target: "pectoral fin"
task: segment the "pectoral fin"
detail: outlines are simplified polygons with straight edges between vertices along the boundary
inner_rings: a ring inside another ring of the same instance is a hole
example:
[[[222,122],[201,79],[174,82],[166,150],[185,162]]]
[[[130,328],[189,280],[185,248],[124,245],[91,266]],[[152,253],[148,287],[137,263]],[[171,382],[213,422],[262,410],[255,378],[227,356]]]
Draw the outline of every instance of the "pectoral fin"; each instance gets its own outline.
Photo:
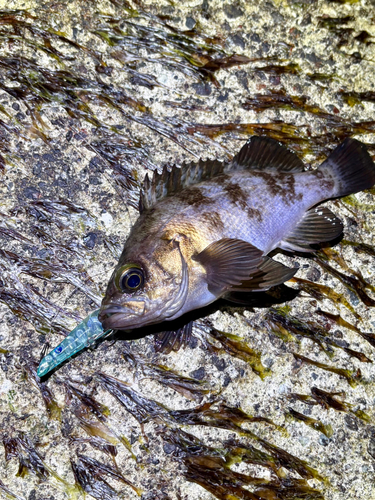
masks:
[[[297,271],[297,268],[290,268],[268,257],[264,257],[262,263],[259,267],[259,271],[253,276],[250,284],[253,291],[262,291],[267,290],[272,287],[279,285],[292,278]]]
[[[242,240],[236,239],[225,238],[211,244],[199,254],[193,258],[204,266],[209,290],[216,295],[221,295],[225,290],[237,289],[241,287],[243,282],[248,282],[253,274],[257,272],[259,266],[263,259],[263,252],[254,246]]]
[[[235,304],[250,307],[269,307],[276,304],[280,304],[294,299],[301,291],[291,288],[284,284],[281,284],[273,287],[269,290],[257,292],[230,292],[224,295],[223,298],[228,301]]]
[[[310,252],[315,250],[309,245],[332,241],[340,236],[343,230],[343,224],[327,207],[315,207],[306,212],[304,216],[300,222],[287,237],[283,240],[279,246],[285,250]]]
[[[243,282],[239,287],[235,286],[231,287],[231,291],[245,292],[247,291],[256,292],[268,290],[270,288],[281,284],[293,277],[297,270],[296,268],[291,269],[276,261],[275,261],[268,257],[263,257],[263,259],[255,273],[252,274],[248,280]]]

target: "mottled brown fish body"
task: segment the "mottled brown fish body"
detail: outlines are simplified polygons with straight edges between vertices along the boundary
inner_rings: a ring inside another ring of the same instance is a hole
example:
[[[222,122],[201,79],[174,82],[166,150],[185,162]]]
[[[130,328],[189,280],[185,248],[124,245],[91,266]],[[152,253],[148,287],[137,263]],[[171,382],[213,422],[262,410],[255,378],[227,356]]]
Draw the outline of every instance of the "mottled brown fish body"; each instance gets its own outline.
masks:
[[[229,297],[231,293],[265,290],[289,279],[296,272],[267,257],[268,253],[278,247],[288,250],[313,251],[313,244],[334,240],[342,233],[342,223],[325,207],[315,207],[323,201],[371,187],[375,182],[374,165],[365,148],[360,142],[348,138],[316,171],[305,171],[302,161],[294,154],[270,139],[253,137],[229,164],[213,161],[203,161],[155,174],[152,182],[146,177],[140,203],[141,213],[128,238],[118,264],[109,283],[100,318],[105,328],[132,329],[148,324],[174,319],[189,311],[206,305],[220,297]]]

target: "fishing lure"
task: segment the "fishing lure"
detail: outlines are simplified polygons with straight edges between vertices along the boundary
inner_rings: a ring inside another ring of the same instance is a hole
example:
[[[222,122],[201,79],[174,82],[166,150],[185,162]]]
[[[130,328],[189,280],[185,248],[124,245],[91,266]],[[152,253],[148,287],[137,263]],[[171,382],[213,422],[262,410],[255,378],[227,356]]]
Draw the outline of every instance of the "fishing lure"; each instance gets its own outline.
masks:
[[[37,374],[40,378],[44,376],[53,369],[80,351],[89,346],[94,344],[98,340],[109,335],[113,330],[104,330],[98,316],[100,310],[98,309],[85,318],[76,328],[74,328],[64,340],[48,354],[42,359],[38,367]]]

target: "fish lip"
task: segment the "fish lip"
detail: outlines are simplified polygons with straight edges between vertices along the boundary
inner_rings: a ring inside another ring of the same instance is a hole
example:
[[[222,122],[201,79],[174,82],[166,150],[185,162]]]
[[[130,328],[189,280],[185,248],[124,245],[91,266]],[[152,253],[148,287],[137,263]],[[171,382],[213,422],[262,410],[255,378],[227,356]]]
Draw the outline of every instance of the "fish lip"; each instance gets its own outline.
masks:
[[[109,306],[104,306],[102,307],[98,316],[99,321],[101,322],[103,326],[107,319],[113,314],[120,313],[124,314],[128,311],[124,311],[122,307],[121,306],[117,306],[107,305]]]
[[[140,322],[142,317],[144,313],[144,307],[141,311],[133,310],[131,307],[114,304],[109,304],[102,307],[98,317],[99,321],[101,322],[104,330],[115,329],[130,329],[137,325],[136,324]]]
[[[132,330],[139,327],[143,325],[144,323],[141,318],[134,315],[125,314],[121,312],[117,312],[119,313],[114,313],[109,316],[101,321],[104,330]]]

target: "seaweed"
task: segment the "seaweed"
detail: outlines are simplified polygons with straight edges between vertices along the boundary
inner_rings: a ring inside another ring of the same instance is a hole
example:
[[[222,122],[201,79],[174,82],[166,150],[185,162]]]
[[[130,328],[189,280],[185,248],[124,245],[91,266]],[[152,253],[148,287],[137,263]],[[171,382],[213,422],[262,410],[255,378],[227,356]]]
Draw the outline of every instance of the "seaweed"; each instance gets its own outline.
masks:
[[[375,256],[375,250],[372,246],[362,242],[355,242],[344,239],[339,243],[344,246],[351,246],[354,250],[355,252],[359,253],[363,253],[370,256]]]
[[[17,494],[12,492],[9,488],[7,488],[1,480],[0,478],[0,491],[4,494],[4,498],[6,498],[12,500],[25,500],[25,497],[22,497]]]
[[[52,328],[58,333],[67,334],[67,329],[64,323],[60,322],[58,318],[60,314],[65,315],[58,306],[47,299],[43,296],[34,288],[30,285],[21,283],[19,280],[16,281],[13,276],[13,286],[18,284],[18,290],[14,288],[3,286],[0,289],[0,301],[8,306],[15,315],[26,321],[29,321],[37,331],[43,334],[49,333]]]
[[[362,105],[363,102],[375,102],[375,92],[368,91],[364,92],[353,92],[355,91],[347,92],[341,91],[338,95],[340,96],[345,103],[352,107],[359,104]],[[371,42],[371,43],[375,43],[375,42]]]
[[[88,441],[90,445],[107,453],[113,458],[117,455],[117,445],[122,443],[129,452],[132,458],[135,459],[130,443],[124,436],[120,435],[109,424],[108,419],[110,412],[108,408],[89,395],[85,393],[70,383],[66,382],[64,384],[67,395],[66,400],[72,412],[78,420],[81,427],[91,437]],[[83,441],[78,438],[73,438],[77,441]],[[100,421],[93,420],[92,417],[94,417]]]
[[[5,236],[10,238],[29,243],[33,242],[28,238],[21,234],[17,231],[13,229],[14,228],[0,226],[0,234],[1,236]]]
[[[242,360],[248,363],[252,369],[262,380],[272,372],[261,363],[261,353],[251,348],[243,341],[238,336],[224,332],[222,332],[214,328],[210,328],[209,332],[212,337],[220,343],[223,350],[229,354]]]
[[[212,393],[205,382],[184,376],[163,365],[156,365],[148,363],[144,361],[137,360],[137,362],[140,366],[140,371],[145,378],[151,378],[157,381],[163,385],[171,388],[188,399],[197,401],[201,401],[204,395]],[[128,359],[129,355],[128,353],[124,354],[124,358]]]
[[[61,421],[61,409],[56,400],[51,390],[45,382],[41,382],[37,374],[37,363],[29,360],[27,364],[24,365],[24,369],[26,373],[27,378],[40,392],[43,400],[46,407],[47,413],[49,418],[53,420]]]
[[[342,326],[356,332],[363,338],[369,342],[375,348],[375,334],[363,332],[360,329],[343,319],[339,314],[335,315],[326,311],[318,309],[316,313],[335,323],[340,326]]]
[[[336,306],[337,303],[344,305],[359,321],[361,317],[343,295],[335,291],[327,285],[323,285],[306,280],[301,278],[293,277],[290,281],[295,283],[298,285],[299,289],[304,291],[316,299],[320,301],[327,298]]]
[[[328,332],[323,329],[320,325],[311,322],[306,323],[291,315],[286,313],[282,308],[270,308],[265,315],[264,322],[267,329],[277,334],[280,332],[282,338],[286,340],[296,340],[296,336],[291,336],[291,333],[307,338],[318,344],[328,357],[332,358],[333,354],[332,347],[328,348],[327,345],[329,346],[340,347],[334,340],[330,338]]]
[[[225,441],[221,448],[214,448],[206,445],[199,438],[179,429],[169,429],[164,427],[157,432],[162,436],[163,440],[173,445],[167,449],[185,466],[185,477],[190,481],[198,483],[219,498],[227,499],[229,491],[237,496],[233,498],[267,498],[271,491],[276,490],[281,499],[299,498],[298,494],[311,493],[311,498],[321,499],[321,493],[310,487],[305,480],[286,478],[281,468],[285,467],[291,471],[296,471],[305,478],[313,478],[322,479],[314,469],[308,468],[304,462],[272,445],[263,440],[259,440],[262,446],[269,448],[268,453],[256,448],[250,444],[246,444],[233,439]],[[269,469],[273,477],[271,481],[263,477],[253,477],[235,472],[230,468],[235,464],[240,462],[253,464]],[[251,485],[255,487],[254,494],[242,487],[246,485]]]
[[[362,376],[360,371],[358,368],[356,371],[340,368],[333,367],[313,360],[297,353],[293,353],[294,357],[302,362],[315,366],[322,369],[336,374],[340,376],[345,378],[351,387],[357,387],[358,383],[362,381]]]
[[[355,357],[363,362],[372,362],[364,353],[356,351],[335,341],[329,334],[327,330],[317,323],[310,321],[305,322],[289,314],[283,308],[270,308],[267,312],[264,318],[264,324],[266,328],[287,341],[296,341],[300,337],[304,337],[309,339],[318,345],[330,359],[335,355],[332,347],[343,349],[349,355]]]
[[[108,392],[110,392],[141,425],[151,420],[163,422],[173,421],[169,411],[165,406],[153,400],[146,398],[131,388],[130,384],[100,372],[96,374],[97,379],[98,379]]]
[[[290,84],[303,77],[313,82],[340,81],[336,74],[313,73],[305,75],[302,66],[276,57],[250,58],[226,52],[224,36],[205,35],[198,21],[195,30],[183,31],[172,26],[176,19],[161,12],[147,13],[142,1],[134,1],[135,9],[123,0],[111,0],[112,12],[107,14],[89,8],[81,15],[87,42],[79,43],[51,27],[47,16],[20,11],[0,12],[0,37],[6,50],[0,56],[1,90],[9,95],[10,106],[19,102],[27,116],[22,119],[0,104],[0,173],[15,167],[22,173],[22,161],[34,162],[24,151],[24,143],[38,138],[37,147],[49,151],[56,140],[49,127],[50,110],[59,123],[60,132],[69,132],[65,139],[74,148],[84,148],[96,155],[89,167],[90,172],[106,176],[117,192],[117,200],[136,208],[142,171],[155,169],[143,127],[177,145],[194,156],[207,146],[229,157],[226,147],[214,141],[222,134],[232,139],[253,134],[269,136],[281,141],[301,157],[308,154],[324,158],[331,147],[349,135],[374,133],[374,121],[356,123],[343,117],[337,107],[330,113],[308,100],[307,93]],[[98,382],[133,415],[141,426],[146,423],[167,425],[160,438],[175,445],[171,458],[178,461],[182,475],[201,485],[220,498],[321,499],[323,495],[307,484],[307,479],[324,479],[305,462],[257,436],[248,426],[259,423],[285,433],[285,428],[274,424],[267,416],[253,416],[229,405],[205,382],[198,381],[144,358],[135,356],[136,380],[151,377],[163,387],[171,388],[188,399],[200,403],[204,396],[210,398],[208,403],[188,409],[174,410],[146,397],[125,382],[100,372],[89,385]],[[64,335],[72,322],[80,321],[79,315],[62,307],[49,296],[50,291],[68,290],[79,291],[87,297],[86,305],[100,301],[101,292],[85,269],[95,260],[82,242],[82,231],[91,225],[105,233],[99,221],[86,209],[66,199],[40,197],[19,202],[8,214],[1,214],[0,236],[5,243],[0,255],[0,300],[8,305],[16,316],[28,321],[41,333],[56,332]],[[117,481],[123,488],[124,480],[116,465],[118,444],[123,443],[134,459],[129,442],[117,433],[115,416],[87,390],[70,381],[56,379],[66,390],[66,406],[64,414],[87,434],[80,438],[64,426],[63,435],[71,445],[87,443],[104,453],[112,465],[80,455],[71,461],[76,479],[75,494],[82,490],[97,498],[117,498],[127,495],[110,481]],[[269,77],[275,86],[284,74],[290,91],[269,89],[267,95],[257,94],[243,102],[243,108],[260,111],[283,109],[310,114],[304,125],[278,122],[267,123],[268,117],[258,117],[263,123],[239,123],[235,117],[222,124],[207,115],[205,119],[183,118],[174,109],[211,113],[215,108],[192,93],[185,95],[192,81],[209,89],[219,87],[218,70],[247,64],[249,76]],[[273,307],[264,317],[271,327],[288,340],[299,341],[301,336],[312,340],[331,357],[333,348],[340,348],[363,362],[371,361],[364,354],[338,344],[325,328],[314,321],[302,320]],[[29,471],[42,481],[52,479],[53,475],[31,441],[21,435],[4,440],[6,461],[18,457],[21,476]],[[262,379],[271,372],[261,364],[260,354],[239,337],[211,328],[212,343],[205,340],[208,350],[226,353],[247,363]],[[335,44],[342,46],[350,40],[357,44],[373,44],[368,32],[357,33],[347,26],[351,18],[320,19],[320,26],[332,31]],[[317,300],[329,299],[335,306],[343,305],[359,319],[359,315],[343,295],[328,287],[296,278],[294,284]],[[198,425],[237,433],[246,442],[217,440],[217,448],[210,447],[180,428]],[[52,388],[35,377],[35,362],[28,362],[24,368],[28,380],[40,391],[50,418],[61,418]],[[345,286],[369,302],[371,286],[345,266],[342,275],[350,274]],[[345,86],[336,96],[351,105],[374,101],[371,92],[353,92]],[[189,75],[185,87],[172,88],[157,73],[159,64],[180,76]],[[351,329],[375,346],[375,335],[361,331],[337,315],[322,312],[326,321]],[[234,466],[241,461],[268,469],[257,477],[236,472]],[[100,239],[113,256],[121,252],[116,236],[101,234]],[[331,399],[317,390],[307,403],[323,401],[340,406],[334,393]],[[320,422],[290,409],[292,416],[321,431]],[[170,109],[169,117],[153,111],[154,97]],[[375,255],[371,246],[352,244],[355,251]],[[354,412],[366,419],[352,404],[342,402],[342,411]],[[141,98],[136,89],[140,86],[148,88],[153,98]],[[374,210],[371,205],[356,204],[353,212]],[[339,255],[327,254],[327,265],[334,261],[341,266]],[[344,371],[350,381],[358,382],[360,374]],[[0,480],[0,491],[11,498],[20,498],[10,493]],[[104,41],[108,48],[97,50],[97,40]],[[17,139],[17,148],[10,147],[12,137]],[[125,354],[128,361],[132,352],[131,344]],[[135,128],[137,140],[127,126]],[[121,84],[114,77],[117,71],[121,77]],[[34,284],[42,282],[43,292]],[[126,482],[140,495],[140,490]],[[148,453],[147,446],[139,449]],[[303,479],[293,478],[298,473]]]
[[[370,307],[375,307],[375,299],[373,299],[366,293],[365,288],[370,288],[375,291],[374,287],[366,282],[360,274],[361,273],[356,272],[356,277],[348,276],[341,272],[335,269],[322,259],[318,257],[313,257],[314,260],[325,270],[338,279],[344,284],[347,289],[356,294],[361,301],[366,305]]]
[[[371,423],[371,417],[361,410],[354,410],[355,405],[354,405],[345,401],[341,401],[335,398],[339,397],[343,398],[346,394],[343,392],[328,392],[313,386],[311,389],[311,396],[302,394],[292,393],[288,396],[292,399],[297,399],[309,405],[315,405],[320,404],[324,408],[328,410],[330,408],[340,412],[351,413],[368,423]]]
[[[168,447],[168,453],[173,455],[173,457],[182,458],[190,456],[201,455],[203,454],[218,457],[223,456],[226,452],[224,448],[214,448],[205,444],[202,440],[186,431],[179,428],[173,428],[164,426],[160,426],[156,429],[158,435],[160,435],[165,443],[172,445],[173,446]]]
[[[110,411],[107,406],[104,405],[91,396],[83,392],[79,389],[70,383],[66,382],[65,381],[64,385],[67,392],[68,403],[74,397],[86,408],[85,413],[91,414],[97,418],[102,421],[106,421],[108,416],[110,415]]]
[[[243,108],[247,110],[254,110],[258,113],[267,109],[283,109],[310,113],[318,116],[328,122],[338,123],[339,122],[344,122],[342,118],[327,112],[316,105],[306,104],[309,98],[306,96],[294,96],[287,94],[285,89],[281,89],[277,90],[273,90],[266,94],[255,94],[247,99],[242,105]]]
[[[33,474],[41,480],[45,480],[48,478],[52,478],[55,480],[56,486],[66,493],[69,498],[76,498],[77,488],[66,481],[61,477],[43,461],[40,455],[36,450],[33,443],[29,437],[23,433],[19,433],[18,437],[10,438],[5,438],[3,441],[6,452],[6,460],[10,460],[14,457],[18,458],[19,466],[16,476],[24,478],[29,473]]]
[[[259,466],[269,469],[271,473],[278,475],[280,470],[281,465],[276,455],[263,451],[248,443],[246,444],[235,439],[231,439],[224,442],[227,449],[226,460],[228,464],[242,462]]]
[[[54,282],[68,283],[73,285],[78,289],[82,291],[95,303],[100,305],[101,301],[101,297],[96,293],[95,293],[80,279],[80,275],[83,275],[87,280],[88,276],[85,272],[81,273],[79,271],[74,270],[59,259],[46,261],[36,258],[27,259],[16,254],[15,253],[0,249],[0,257],[5,261],[7,261],[13,265],[13,269],[17,269],[19,273],[28,274],[29,276]],[[76,319],[79,317],[71,314],[70,316]]]
[[[322,479],[320,475],[303,461],[261,438],[252,432],[241,427],[242,423],[261,422],[276,425],[266,417],[253,417],[236,408],[232,408],[221,403],[216,410],[212,408],[213,403],[206,403],[198,407],[186,410],[171,410],[152,400],[144,398],[125,383],[102,373],[98,373],[97,377],[104,386],[137,420],[142,425],[151,420],[157,423],[165,423],[183,425],[200,425],[225,429],[234,431],[240,434],[254,439],[264,447],[277,461],[281,467],[297,471],[302,477]]]
[[[104,386],[136,419],[142,425],[150,420],[161,423],[177,423],[183,425],[199,425],[219,427],[226,429],[230,429],[247,434],[253,435],[238,425],[246,422],[263,422],[275,425],[272,421],[265,417],[253,417],[246,414],[241,409],[231,408],[221,403],[216,411],[210,407],[214,404],[209,402],[197,407],[186,410],[171,410],[154,400],[146,398],[136,391],[131,388],[129,384],[103,373],[97,373],[96,375],[99,380]]]
[[[84,492],[88,493],[95,498],[99,500],[117,500],[119,497],[119,493],[110,486],[103,476],[108,476],[121,482],[130,487],[140,496],[141,496],[142,491],[125,478],[118,470],[111,466],[98,461],[92,458],[82,455],[78,455],[78,462],[76,463],[71,460],[71,464],[75,478],[77,484],[81,487]]]
[[[349,16],[339,17],[335,18],[327,16],[322,16],[317,18],[319,21],[319,26],[327,28],[331,32],[335,35],[336,39],[336,46],[339,48],[349,43],[349,39],[352,34],[356,31],[352,28],[340,27],[354,21],[354,16]]]
[[[297,421],[301,421],[313,429],[324,434],[326,437],[330,438],[333,434],[333,430],[331,425],[324,425],[321,421],[305,415],[291,408],[288,409],[287,417],[291,417]]]
[[[117,57],[119,61],[125,64],[142,60],[152,62],[157,61],[176,71],[180,71],[199,80],[207,79],[213,82],[216,86],[220,86],[214,74],[218,70],[252,62],[247,56],[234,54],[228,55],[218,43],[218,39],[213,40],[200,34],[195,30],[182,32],[163,22],[160,16],[153,16],[144,12],[127,9],[128,17],[115,18],[103,15],[101,19],[106,25],[93,32],[112,47],[121,46],[121,51],[113,50],[112,56]],[[152,25],[139,24],[141,19],[145,20],[148,18],[154,20]],[[148,55],[139,56],[141,48]]]
[[[200,425],[216,427],[235,431],[241,434],[253,437],[255,436],[253,432],[245,429],[239,425],[246,423],[260,422],[269,424],[275,427],[282,432],[285,432],[283,428],[277,425],[268,418],[259,416],[255,417],[247,414],[240,409],[230,407],[221,402],[216,410],[212,408],[214,403],[209,402],[197,407],[187,410],[174,410],[170,411],[170,415],[175,422],[184,425]]]
[[[218,499],[225,500],[229,498],[249,500],[260,500],[259,496],[252,493],[243,487],[245,485],[262,483],[261,479],[234,472],[230,470],[225,469],[223,465],[223,460],[219,458],[201,456],[199,457],[190,457],[185,459],[184,464],[186,468],[185,476],[187,480],[197,483],[211,493]]]
[[[278,498],[281,500],[289,500],[302,498],[312,500],[323,500],[322,494],[317,490],[309,486],[304,480],[292,479],[285,479],[269,480],[236,472],[228,468],[222,458],[209,456],[201,456],[197,457],[191,456],[183,460],[186,470],[185,475],[188,480],[197,483],[220,499],[225,500],[229,498],[238,499],[255,500],[259,500],[267,498]],[[249,485],[253,486],[255,492],[251,492],[244,487]]]
[[[327,481],[316,470],[307,464],[307,462],[296,457],[277,446],[266,441],[258,438],[258,442],[272,455],[277,462],[280,467],[284,467],[292,471],[296,471],[302,477],[306,479],[311,479],[315,478],[321,481]]]

